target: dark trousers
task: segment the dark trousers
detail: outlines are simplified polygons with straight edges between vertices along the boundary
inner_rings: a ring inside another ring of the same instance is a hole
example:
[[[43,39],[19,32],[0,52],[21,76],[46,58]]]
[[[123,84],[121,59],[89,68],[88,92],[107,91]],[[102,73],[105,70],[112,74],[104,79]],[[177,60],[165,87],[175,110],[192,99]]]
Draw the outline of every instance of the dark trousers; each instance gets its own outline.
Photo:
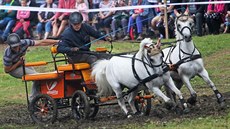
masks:
[[[204,14],[202,13],[196,13],[195,17],[196,25],[196,33],[198,36],[202,36],[203,35],[202,31],[204,20]]]
[[[221,23],[221,19],[216,20],[218,19],[206,18],[207,25],[209,30],[209,34],[219,34],[219,31]]]
[[[92,67],[95,62],[100,59],[109,59],[111,58],[111,54],[103,53],[94,52],[86,51],[79,51],[79,52],[72,54],[68,56],[70,64],[71,63],[89,63],[91,67]]]

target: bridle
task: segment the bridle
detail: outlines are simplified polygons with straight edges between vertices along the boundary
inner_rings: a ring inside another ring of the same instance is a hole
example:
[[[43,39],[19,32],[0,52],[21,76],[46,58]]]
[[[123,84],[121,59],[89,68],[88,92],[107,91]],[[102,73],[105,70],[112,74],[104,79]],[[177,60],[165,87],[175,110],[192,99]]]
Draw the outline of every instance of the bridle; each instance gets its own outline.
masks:
[[[169,51],[169,53],[168,53],[166,58],[165,61],[169,58],[169,62],[171,66],[169,67],[173,68],[170,70],[175,70],[183,63],[185,63],[196,59],[201,58],[201,54],[198,54],[194,55],[195,51],[196,50],[200,51],[198,49],[197,50],[195,45],[194,43],[194,47],[191,53],[185,52],[182,48],[181,50],[181,45],[184,38],[185,40],[185,37],[182,32],[183,32],[183,30],[187,28],[190,32],[191,34],[192,32],[191,28],[190,28],[187,26],[182,27],[181,29],[181,31],[177,25],[177,30],[183,37],[182,41],[180,38],[179,43],[179,61],[177,63],[173,64],[170,58],[172,53],[176,47],[176,45],[172,46]],[[178,24],[178,20],[183,21],[187,21],[189,18],[189,16],[184,14],[180,14],[182,15],[178,16],[175,23],[176,23],[176,25]],[[188,57],[186,57],[182,58],[181,53],[186,54],[184,55],[188,55]]]
[[[176,26],[178,24],[178,20],[183,21],[187,21],[189,18],[189,16],[184,14],[182,14],[176,18]],[[187,28],[190,32],[191,34],[192,32],[191,28],[187,27],[189,26],[184,26],[180,31],[178,26],[176,27],[178,32],[184,37],[183,33],[182,33],[184,29],[186,29]]]

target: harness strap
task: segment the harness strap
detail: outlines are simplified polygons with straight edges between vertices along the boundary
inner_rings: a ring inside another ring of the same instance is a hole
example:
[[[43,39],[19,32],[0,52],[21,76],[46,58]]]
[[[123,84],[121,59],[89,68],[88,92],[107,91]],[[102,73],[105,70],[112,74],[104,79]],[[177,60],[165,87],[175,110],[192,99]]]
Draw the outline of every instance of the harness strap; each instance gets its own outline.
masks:
[[[135,53],[132,58],[132,70],[135,78],[140,82],[141,80],[137,73],[135,69],[135,59],[136,53]]]
[[[197,54],[197,55],[192,55],[192,56],[181,59],[180,61],[177,62],[176,64],[173,64],[173,68],[172,69],[170,69],[172,71],[172,70],[176,70],[182,64],[186,62],[188,62],[193,60],[195,60],[199,58],[202,58],[200,54]],[[187,60],[187,59],[190,59],[190,60]],[[187,61],[186,60],[187,60]]]
[[[150,75],[150,76],[146,78],[141,80],[140,83],[141,84],[145,84],[145,83],[150,81],[156,78],[161,76],[167,72],[169,71],[169,66],[165,65],[167,67],[163,68],[163,73],[161,74],[156,74]]]
[[[163,69],[163,73],[161,74],[154,74],[149,76],[144,79],[140,79],[140,78],[137,73],[135,69],[135,61],[136,57],[135,59],[136,52],[132,58],[132,69],[134,76],[139,82],[136,86],[130,89],[126,92],[123,93],[122,96],[123,97],[134,91],[138,89],[138,86],[142,84],[146,87],[147,87],[145,84],[145,83],[150,81],[156,78],[161,76],[167,72],[168,70],[169,72],[169,67],[168,65],[164,65],[165,67]]]

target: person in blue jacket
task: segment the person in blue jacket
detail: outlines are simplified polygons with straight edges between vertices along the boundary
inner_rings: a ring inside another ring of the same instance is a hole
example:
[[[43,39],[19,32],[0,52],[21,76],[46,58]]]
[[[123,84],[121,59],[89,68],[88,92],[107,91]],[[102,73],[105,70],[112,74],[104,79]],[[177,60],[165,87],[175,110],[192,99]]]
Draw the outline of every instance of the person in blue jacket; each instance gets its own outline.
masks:
[[[69,21],[70,24],[68,28],[61,34],[60,41],[58,44],[57,51],[60,53],[66,53],[69,59],[71,59],[71,62],[69,63],[88,63],[92,66],[93,63],[102,58],[106,59],[110,58],[110,55],[105,53],[106,54],[100,54],[95,52],[91,52],[90,49],[91,46],[90,41],[91,43],[90,36],[91,36],[97,39],[101,39],[106,41],[110,41],[112,40],[108,37],[101,38],[104,36],[101,33],[95,30],[89,25],[87,23],[83,23],[83,18],[80,12],[74,12],[70,14]]]
[[[130,10],[129,14],[130,14],[128,25],[127,31],[127,35],[122,39],[125,40],[129,40],[132,38],[129,35],[130,32],[132,27],[134,24],[134,22],[136,22],[138,37],[135,39],[138,40],[138,41],[143,39],[142,35],[143,25],[143,21],[146,19],[148,19],[149,9],[150,8],[145,8],[143,9],[134,9]],[[148,0],[132,0],[132,6],[147,5],[149,5]]]

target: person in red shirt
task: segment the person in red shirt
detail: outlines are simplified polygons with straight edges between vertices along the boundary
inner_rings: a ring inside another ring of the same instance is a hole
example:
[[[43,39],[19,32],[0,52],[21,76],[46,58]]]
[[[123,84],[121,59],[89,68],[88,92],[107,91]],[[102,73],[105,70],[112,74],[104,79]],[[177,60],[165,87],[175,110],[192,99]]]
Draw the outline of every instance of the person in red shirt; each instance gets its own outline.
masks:
[[[68,12],[57,12],[55,15],[55,19],[52,23],[53,27],[53,37],[55,38],[59,37],[62,32],[63,32],[65,28],[68,23],[68,21],[70,13]],[[58,8],[65,9],[74,9],[75,7],[75,5],[76,1],[74,0],[59,0]]]

